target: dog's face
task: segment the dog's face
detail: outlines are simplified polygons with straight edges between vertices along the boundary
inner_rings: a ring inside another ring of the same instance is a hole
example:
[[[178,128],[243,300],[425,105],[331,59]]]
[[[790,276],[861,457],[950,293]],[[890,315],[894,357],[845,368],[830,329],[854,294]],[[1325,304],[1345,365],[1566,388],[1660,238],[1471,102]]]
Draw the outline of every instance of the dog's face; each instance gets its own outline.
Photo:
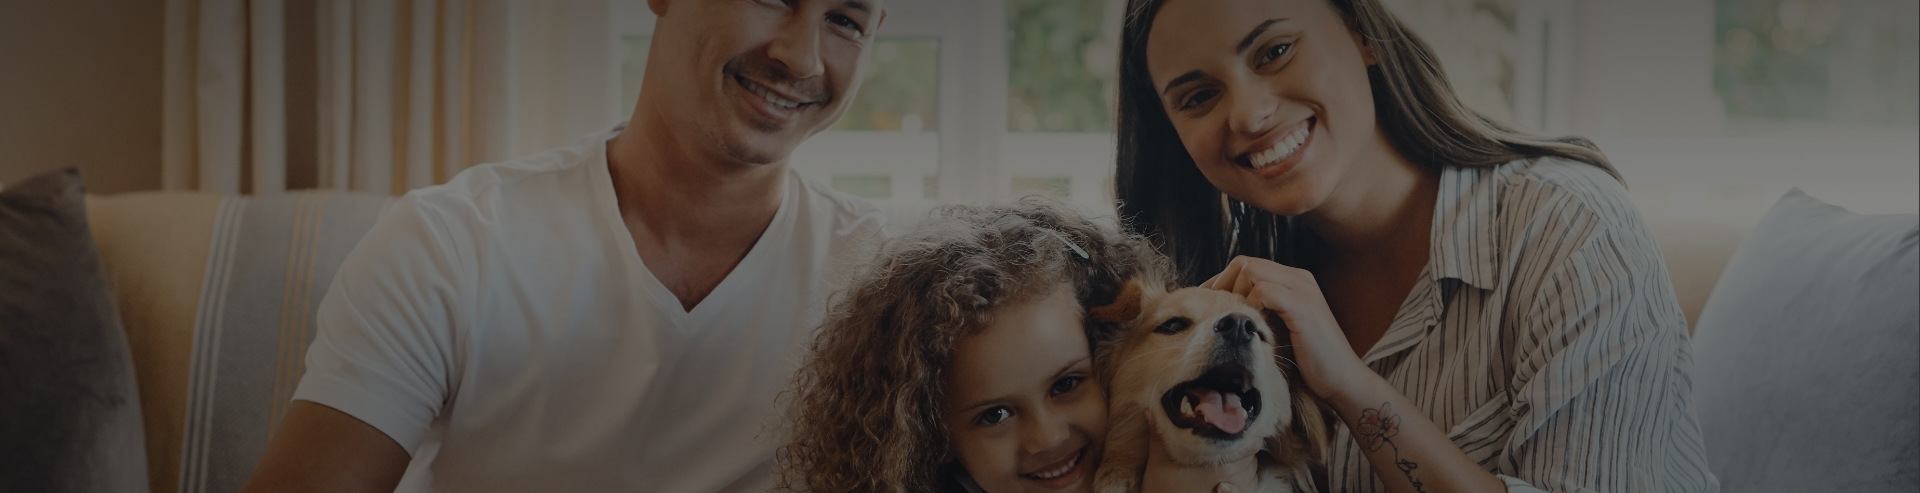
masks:
[[[1126,320],[1101,348],[1113,409],[1146,409],[1152,432],[1174,461],[1193,465],[1216,464],[1247,458],[1260,450],[1292,423],[1294,392],[1277,364],[1276,335],[1256,310],[1231,293],[1201,288],[1187,288],[1163,294],[1141,293],[1137,285],[1129,287],[1117,309],[1094,313],[1096,319]],[[1139,297],[1133,310],[1126,306],[1128,296]]]

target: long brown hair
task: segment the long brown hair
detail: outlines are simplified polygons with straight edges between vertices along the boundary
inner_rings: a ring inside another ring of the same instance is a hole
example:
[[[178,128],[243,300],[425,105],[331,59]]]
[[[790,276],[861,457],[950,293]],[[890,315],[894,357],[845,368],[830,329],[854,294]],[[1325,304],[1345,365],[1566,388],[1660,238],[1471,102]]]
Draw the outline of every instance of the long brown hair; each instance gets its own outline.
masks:
[[[1233,255],[1242,254],[1293,264],[1289,246],[1295,227],[1289,219],[1228,198],[1205,179],[1180,140],[1153,85],[1146,63],[1146,46],[1151,27],[1164,0],[1129,0],[1123,28],[1118,88],[1116,198],[1125,227],[1151,237],[1162,252],[1173,258],[1183,283],[1196,285],[1224,268]],[[1551,156],[1588,163],[1620,175],[1589,140],[1577,137],[1547,138],[1521,132],[1466,108],[1455,95],[1432,49],[1377,0],[1327,0],[1370,47],[1378,63],[1367,68],[1379,128],[1395,151],[1417,165],[1437,169],[1446,166],[1489,167],[1520,159]]]
[[[996,307],[1038,298],[1060,283],[1070,285],[1082,309],[1112,303],[1128,278],[1147,272],[1165,272],[1167,263],[1141,238],[1096,223],[1053,202],[1031,198],[1018,204],[984,207],[947,205],[909,232],[883,242],[877,256],[829,306],[829,312],[790,391],[785,423],[792,435],[776,454],[782,470],[781,489],[823,492],[915,492],[951,490],[949,443],[942,421],[944,402],[943,373],[951,362],[956,341],[980,331]],[[1089,329],[1089,348],[1100,334]]]

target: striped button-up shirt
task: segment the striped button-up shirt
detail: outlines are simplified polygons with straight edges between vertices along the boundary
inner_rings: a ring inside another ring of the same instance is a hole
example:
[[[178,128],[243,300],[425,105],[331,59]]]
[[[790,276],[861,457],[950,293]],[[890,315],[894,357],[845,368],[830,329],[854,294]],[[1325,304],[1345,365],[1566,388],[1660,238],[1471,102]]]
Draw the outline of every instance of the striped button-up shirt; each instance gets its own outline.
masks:
[[[1430,261],[1384,335],[1362,360],[1402,392],[1470,458],[1501,477],[1512,491],[1699,492],[1719,489],[1708,467],[1692,404],[1690,337],[1656,245],[1618,180],[1596,166],[1544,157],[1487,168],[1447,167],[1442,175],[1433,221]],[[1329,451],[1327,477],[1332,492],[1387,491],[1344,425]]]

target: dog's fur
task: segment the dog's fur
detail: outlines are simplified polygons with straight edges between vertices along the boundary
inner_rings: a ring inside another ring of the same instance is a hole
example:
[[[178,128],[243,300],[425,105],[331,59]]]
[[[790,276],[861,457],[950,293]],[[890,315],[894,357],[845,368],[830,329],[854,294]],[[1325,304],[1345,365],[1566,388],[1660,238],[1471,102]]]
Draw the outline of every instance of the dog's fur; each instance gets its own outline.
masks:
[[[1103,457],[1093,483],[1097,493],[1139,492],[1151,440],[1160,440],[1171,461],[1186,466],[1214,466],[1258,459],[1261,492],[1289,492],[1312,486],[1307,467],[1324,448],[1327,436],[1319,402],[1294,375],[1283,374],[1279,367],[1278,336],[1259,313],[1236,294],[1194,287],[1163,293],[1157,284],[1136,279],[1129,282],[1113,304],[1093,309],[1089,314],[1103,335],[1096,350],[1100,376],[1109,393],[1109,428]],[[1176,426],[1169,409],[1172,391],[1222,366],[1240,368],[1225,372],[1249,377],[1257,411],[1249,412],[1246,428],[1231,437],[1205,424],[1187,428]],[[1251,319],[1253,337],[1245,337],[1246,319]],[[1174,320],[1187,320],[1184,330],[1174,330],[1180,323]],[[1224,334],[1238,329],[1239,340]]]

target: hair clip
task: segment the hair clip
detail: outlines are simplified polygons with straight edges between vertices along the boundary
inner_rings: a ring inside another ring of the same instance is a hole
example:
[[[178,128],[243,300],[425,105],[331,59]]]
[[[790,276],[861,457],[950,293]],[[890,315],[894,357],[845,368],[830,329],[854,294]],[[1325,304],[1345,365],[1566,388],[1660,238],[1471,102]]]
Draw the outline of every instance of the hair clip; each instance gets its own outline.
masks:
[[[1041,228],[1042,231],[1054,237],[1062,242],[1072,251],[1081,258],[1086,260],[1090,260],[1090,256],[1086,251],[1062,234],[1051,229]]]

